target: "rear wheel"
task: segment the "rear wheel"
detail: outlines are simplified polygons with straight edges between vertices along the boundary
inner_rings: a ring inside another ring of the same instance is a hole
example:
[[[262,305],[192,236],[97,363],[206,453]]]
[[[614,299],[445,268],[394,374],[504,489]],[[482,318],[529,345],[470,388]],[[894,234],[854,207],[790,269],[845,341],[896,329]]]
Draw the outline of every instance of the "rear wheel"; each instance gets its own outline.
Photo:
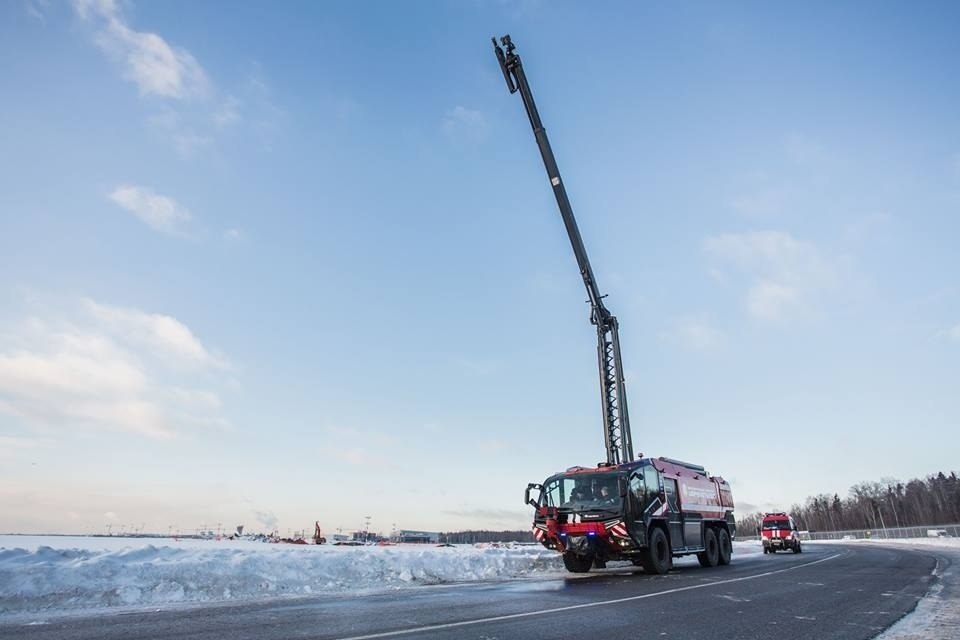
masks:
[[[718,536],[719,558],[719,565],[729,565],[732,557],[732,545],[729,533],[725,528],[720,528]]]
[[[706,567],[716,567],[719,561],[719,551],[717,538],[712,528],[706,528],[704,531],[704,542],[705,550],[696,555],[701,566]]]
[[[574,573],[584,573],[589,571],[593,563],[593,558],[590,556],[580,556],[570,552],[565,552],[563,555],[563,561],[567,570]]]
[[[651,528],[648,540],[648,548],[645,553],[642,560],[642,565],[647,573],[664,574],[668,572],[670,568],[672,556],[669,541],[664,531],[659,527]]]

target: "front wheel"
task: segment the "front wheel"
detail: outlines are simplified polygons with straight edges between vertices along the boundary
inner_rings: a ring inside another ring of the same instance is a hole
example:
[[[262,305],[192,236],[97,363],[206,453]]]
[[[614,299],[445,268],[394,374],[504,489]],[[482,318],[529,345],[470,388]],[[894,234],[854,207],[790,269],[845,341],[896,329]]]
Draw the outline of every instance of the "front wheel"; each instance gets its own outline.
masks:
[[[582,556],[569,552],[565,552],[563,555],[563,561],[567,570],[574,573],[585,573],[589,571],[593,563],[593,559],[592,556]]]
[[[798,554],[802,552],[800,541],[796,542],[793,548],[793,553]]]
[[[665,532],[659,527],[653,527],[648,538],[648,547],[643,556],[642,562],[645,571],[649,573],[661,574],[666,574],[670,568],[672,555],[669,541]]]
[[[719,551],[717,538],[715,533],[712,528],[705,528],[704,533],[704,544],[705,550],[696,555],[701,566],[706,567],[716,567],[719,561]]]
[[[732,543],[727,529],[721,528],[718,535],[719,559],[719,564],[724,566],[730,564],[732,555]]]

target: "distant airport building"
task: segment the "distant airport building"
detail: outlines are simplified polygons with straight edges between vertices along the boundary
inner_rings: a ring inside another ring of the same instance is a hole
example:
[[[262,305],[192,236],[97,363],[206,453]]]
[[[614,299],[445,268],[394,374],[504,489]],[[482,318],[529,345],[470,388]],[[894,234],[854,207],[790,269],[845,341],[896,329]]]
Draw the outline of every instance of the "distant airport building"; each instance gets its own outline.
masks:
[[[430,532],[407,530],[399,530],[397,536],[398,542],[415,543],[431,543],[435,544],[439,542],[439,532]]]

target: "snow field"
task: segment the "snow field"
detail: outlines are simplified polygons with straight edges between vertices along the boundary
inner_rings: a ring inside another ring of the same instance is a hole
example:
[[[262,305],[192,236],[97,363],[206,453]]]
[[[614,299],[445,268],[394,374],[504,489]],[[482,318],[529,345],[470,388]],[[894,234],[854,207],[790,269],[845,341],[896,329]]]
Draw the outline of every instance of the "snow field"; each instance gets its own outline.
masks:
[[[39,612],[56,613],[107,608],[134,608],[194,603],[253,600],[282,596],[303,596],[330,593],[357,593],[430,585],[567,575],[559,555],[538,545],[436,547],[432,545],[365,546],[361,547],[274,544],[246,541],[180,540],[107,537],[0,536],[0,614]],[[734,542],[736,555],[760,553],[757,543]]]
[[[239,541],[176,541],[155,539],[77,538],[1,536],[0,541],[0,614],[33,611],[45,611],[247,600],[278,596],[352,592],[410,587],[422,585],[493,580],[564,572],[559,556],[538,546],[518,546],[509,548],[437,547],[430,545],[358,547],[273,544]]]

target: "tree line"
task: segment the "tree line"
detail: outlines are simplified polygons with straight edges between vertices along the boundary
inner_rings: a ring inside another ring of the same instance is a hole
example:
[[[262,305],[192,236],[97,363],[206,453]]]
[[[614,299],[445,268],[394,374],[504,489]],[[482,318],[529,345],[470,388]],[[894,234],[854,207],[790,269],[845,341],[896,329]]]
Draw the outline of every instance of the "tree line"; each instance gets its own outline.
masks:
[[[895,479],[885,478],[878,482],[862,482],[851,487],[847,496],[843,499],[837,494],[821,494],[807,498],[803,505],[793,504],[789,511],[799,529],[811,531],[835,531],[951,524],[960,523],[960,480],[955,472],[946,473],[940,472],[922,479],[912,479],[905,483]],[[752,536],[762,519],[762,513],[753,513],[737,519],[738,532]]]

